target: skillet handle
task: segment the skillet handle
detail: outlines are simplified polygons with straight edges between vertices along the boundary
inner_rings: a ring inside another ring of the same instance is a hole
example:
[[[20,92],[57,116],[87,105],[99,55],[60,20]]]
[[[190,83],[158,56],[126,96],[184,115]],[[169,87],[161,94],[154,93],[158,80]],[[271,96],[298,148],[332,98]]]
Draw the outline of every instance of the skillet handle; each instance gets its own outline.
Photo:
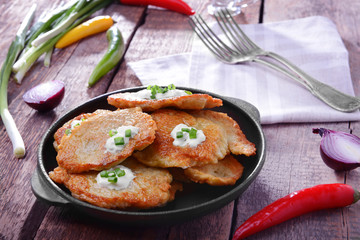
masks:
[[[253,105],[248,102],[245,101],[237,98],[229,97],[222,97],[225,99],[235,105],[242,109],[246,110],[246,112],[250,114],[254,119],[256,122],[260,124],[260,114],[257,108]]]
[[[58,195],[55,191],[50,188],[44,180],[40,177],[38,167],[34,172],[31,179],[31,184],[32,190],[35,196],[40,200],[44,201],[49,204],[54,206],[61,205],[65,205],[69,203],[68,201]]]

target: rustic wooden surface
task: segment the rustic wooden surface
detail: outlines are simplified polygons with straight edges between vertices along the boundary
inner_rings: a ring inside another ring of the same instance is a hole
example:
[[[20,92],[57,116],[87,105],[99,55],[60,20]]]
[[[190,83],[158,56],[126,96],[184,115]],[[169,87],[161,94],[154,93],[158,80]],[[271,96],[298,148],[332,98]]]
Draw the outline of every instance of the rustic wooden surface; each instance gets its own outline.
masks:
[[[243,195],[228,205],[206,216],[173,226],[127,228],[105,223],[74,212],[70,209],[50,206],[37,200],[31,191],[30,180],[36,166],[37,157],[36,152],[41,138],[50,125],[70,109],[91,98],[109,91],[141,85],[133,71],[127,66],[127,62],[191,51],[193,35],[186,16],[172,12],[137,6],[123,6],[115,2],[108,8],[96,13],[96,15],[109,14],[114,18],[125,39],[127,51],[118,69],[114,70],[92,89],[87,89],[86,84],[94,66],[107,48],[104,33],[91,37],[60,51],[55,51],[50,68],[43,67],[41,61],[35,64],[21,85],[9,83],[9,108],[24,139],[28,152],[24,159],[16,160],[12,155],[12,147],[1,121],[0,122],[0,239],[160,239],[231,239],[234,231],[240,224],[257,211],[279,198],[293,191],[323,183],[344,182],[359,188],[360,173],[358,169],[349,172],[337,173],[325,166],[320,157],[318,148],[319,136],[312,134],[311,129],[315,127],[324,127],[360,135],[360,122],[296,124],[277,124],[263,126],[267,142],[267,156],[265,164],[259,176]],[[351,75],[357,96],[360,96],[360,44],[359,40],[360,18],[360,3],[356,1],[305,0],[299,1],[267,0],[260,1],[246,9],[237,19],[241,23],[271,22],[317,15],[328,17],[335,23],[349,52]],[[322,211],[305,215],[271,228],[253,236],[248,239],[360,239],[360,204],[356,204],[348,208]],[[0,31],[2,35],[0,43],[0,63],[4,60],[8,48],[26,11],[35,1],[38,5],[37,19],[40,13],[50,8],[49,2],[44,0],[12,1],[0,0]],[[22,100],[23,93],[32,86],[53,79],[63,80],[66,85],[66,93],[61,105],[53,111],[41,114],[29,108]],[[207,1],[188,0],[191,6],[206,18],[211,19],[206,13]],[[50,5],[58,5],[61,0],[53,0]]]

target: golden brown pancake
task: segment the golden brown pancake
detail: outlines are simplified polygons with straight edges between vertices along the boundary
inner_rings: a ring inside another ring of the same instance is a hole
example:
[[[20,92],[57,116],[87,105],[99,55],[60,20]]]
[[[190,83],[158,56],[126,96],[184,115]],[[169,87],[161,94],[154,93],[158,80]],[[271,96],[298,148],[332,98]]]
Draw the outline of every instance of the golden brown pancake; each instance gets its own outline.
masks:
[[[107,98],[109,104],[114,106],[118,108],[122,108],[139,107],[146,111],[153,111],[162,108],[170,107],[174,107],[180,109],[187,109],[198,110],[206,108],[212,108],[222,106],[222,99],[214,98],[207,94],[195,94],[183,96],[162,99],[146,100],[147,99],[141,100],[131,100],[127,97],[133,93],[119,93],[111,95]]]
[[[99,109],[92,113],[84,113],[79,115],[65,123],[64,125],[55,132],[54,137],[55,140],[53,145],[54,145],[55,150],[58,151],[58,146],[60,145],[62,137],[64,136],[67,129],[71,130],[71,123],[76,120],[78,120],[79,121],[84,119],[85,120],[92,116],[93,116],[99,113],[103,113],[108,111],[110,110],[103,110]]]
[[[231,155],[227,155],[224,159],[215,164],[208,164],[203,166],[195,167],[191,167],[184,170],[184,174],[191,180],[197,183],[206,183],[210,185],[217,186],[230,185],[234,185],[241,176],[243,172],[243,166]]]
[[[142,151],[134,153],[133,156],[143,163],[149,166],[162,167],[175,167],[186,168],[196,166],[202,166],[207,164],[216,163],[230,153],[250,155],[255,154],[256,150],[254,144],[250,143],[240,129],[237,123],[225,114],[206,110],[195,111],[190,114],[179,110],[165,109],[161,109],[152,113],[152,117],[156,123],[158,128],[154,142],[148,147]],[[203,131],[207,139],[195,147],[191,147],[187,146],[183,147],[173,145],[174,140],[171,135],[171,131],[179,124],[183,124]]]
[[[96,180],[98,172],[94,171],[76,174],[69,173],[64,169],[60,167],[55,168],[49,175],[52,180],[59,184],[64,184],[71,192],[73,197],[100,207],[116,209],[126,209],[133,208],[144,209],[154,207],[161,206],[174,199],[176,190],[182,190],[182,185],[176,182],[172,182],[172,175],[165,169],[161,169],[148,167],[136,161],[135,159],[129,158],[121,164],[131,169],[135,176],[132,183],[125,189],[119,190],[114,190],[98,186]]]
[[[93,170],[100,170],[109,168],[120,163],[132,154],[134,150],[142,150],[154,141],[156,126],[150,115],[142,112],[140,108],[127,109],[112,111],[104,111],[88,118],[72,130],[70,135],[64,135],[58,148],[57,162],[59,166],[73,173],[78,173]],[[109,137],[109,131],[120,127],[130,125],[140,128],[138,135],[137,133],[122,150],[114,153],[107,151],[105,144]]]
[[[225,113],[218,112],[207,110],[201,111],[194,111],[190,112],[194,117],[201,118],[205,118],[213,122],[221,127],[225,132],[225,135],[229,144],[229,148],[231,152],[236,155],[252,156],[256,154],[256,149],[255,145],[248,140],[240,128],[237,122],[235,121]]]

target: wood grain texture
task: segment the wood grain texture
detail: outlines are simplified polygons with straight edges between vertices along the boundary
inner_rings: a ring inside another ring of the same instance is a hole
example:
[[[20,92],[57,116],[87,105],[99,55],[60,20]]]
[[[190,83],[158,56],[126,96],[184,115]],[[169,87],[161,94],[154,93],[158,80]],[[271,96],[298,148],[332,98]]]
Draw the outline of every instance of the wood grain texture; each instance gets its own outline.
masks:
[[[44,67],[41,61],[36,62],[24,79],[21,85],[16,85],[12,81],[9,85],[9,109],[13,116],[26,145],[27,153],[25,159],[15,160],[12,153],[12,146],[2,122],[0,122],[0,136],[2,140],[0,147],[0,157],[1,161],[0,176],[0,213],[0,237],[4,235],[6,239],[17,239],[23,234],[22,229],[28,229],[27,234],[34,234],[37,229],[25,227],[30,225],[39,226],[46,212],[47,208],[37,217],[33,216],[40,213],[32,209],[38,209],[36,200],[31,190],[30,183],[31,176],[36,166],[38,145],[45,132],[53,122],[67,111],[92,97],[105,93],[112,78],[111,73],[92,89],[87,89],[87,80],[95,66],[107,49],[107,42],[105,33],[101,33],[73,45],[65,49],[54,51],[50,68]],[[65,84],[65,96],[61,104],[51,112],[39,113],[28,107],[21,98],[25,91],[36,85],[53,79],[62,80]],[[23,17],[23,13],[33,4],[31,0],[25,4],[21,1],[4,2],[0,6],[5,15],[1,15],[2,26],[6,36],[0,46],[7,50]],[[127,26],[121,31],[127,44],[143,11],[144,7],[128,7],[113,3],[109,8],[99,11],[93,15],[110,14],[118,24]],[[36,21],[41,12],[49,9],[48,1],[33,1],[37,3]],[[1,50],[1,63],[5,57],[6,52]],[[60,1],[54,1],[52,6],[59,5]],[[8,27],[10,31],[6,31]],[[6,20],[13,19],[13,21]]]
[[[264,126],[264,130],[267,140],[267,158],[263,169],[259,176],[243,197],[239,198],[237,207],[238,209],[237,226],[241,225],[247,218],[275,200],[294,191],[320,184],[339,182],[346,182],[354,187],[358,186],[358,169],[349,173],[341,172],[336,172],[326,166],[321,159],[319,152],[320,137],[311,133],[312,128],[323,127],[350,133],[349,122],[334,124],[281,124]],[[349,208],[330,210],[326,210],[305,215],[286,222],[250,237],[247,239],[355,239],[360,237],[359,228],[354,226],[359,226],[358,205],[354,205]],[[336,25],[349,52],[352,78],[357,93],[359,73],[357,69],[353,69],[352,64],[358,64],[358,32],[356,28],[349,30],[349,24],[358,18],[349,7],[350,3],[331,1],[297,1],[265,0],[263,22],[272,22],[318,15],[330,18]]]
[[[322,183],[345,182],[355,187],[359,186],[360,173],[358,169],[348,172],[334,172],[323,163],[319,153],[320,136],[311,133],[312,128],[321,127],[350,132],[360,136],[360,122],[345,123],[279,124],[263,126],[267,142],[267,156],[265,164],[257,179],[237,200],[206,216],[194,219],[184,223],[170,226],[146,227],[127,227],[106,223],[79,213],[70,208],[54,207],[38,201],[31,192],[30,179],[36,166],[38,145],[43,135],[52,123],[69,110],[92,97],[114,90],[141,85],[141,83],[132,70],[127,66],[128,62],[191,51],[194,34],[189,26],[187,16],[172,12],[143,6],[124,6],[115,1],[111,6],[94,14],[113,16],[124,37],[127,51],[118,68],[109,73],[96,85],[90,89],[85,86],[93,68],[107,49],[105,32],[83,40],[65,49],[54,51],[51,68],[46,68],[40,61],[34,64],[21,85],[9,84],[9,106],[25,142],[28,151],[26,157],[20,160],[13,159],[11,143],[0,120],[0,239],[98,239],[102,238],[131,239],[230,239],[235,229],[249,217],[256,212],[277,199],[297,190]],[[264,0],[264,15],[260,15],[261,0],[245,9],[236,19],[241,24],[257,23],[261,19],[265,22],[279,21],[317,15],[326,16],[335,23],[349,52],[351,74],[356,94],[360,96],[360,70],[359,15],[360,3],[356,1],[306,0],[298,1]],[[360,239],[360,203],[347,208],[322,211],[305,215],[289,221],[250,237],[249,239]],[[2,36],[0,43],[1,49],[7,49],[14,36],[26,10],[35,2],[38,3],[37,20],[40,13],[63,1],[57,0],[50,3],[44,0],[14,1],[0,0],[0,29]],[[66,93],[61,105],[49,113],[39,113],[29,108],[22,100],[23,93],[32,86],[54,79],[65,81]],[[209,1],[187,0],[192,7],[208,21],[212,21],[213,17],[207,14],[206,8]],[[7,51],[0,51],[0,63],[4,60]]]

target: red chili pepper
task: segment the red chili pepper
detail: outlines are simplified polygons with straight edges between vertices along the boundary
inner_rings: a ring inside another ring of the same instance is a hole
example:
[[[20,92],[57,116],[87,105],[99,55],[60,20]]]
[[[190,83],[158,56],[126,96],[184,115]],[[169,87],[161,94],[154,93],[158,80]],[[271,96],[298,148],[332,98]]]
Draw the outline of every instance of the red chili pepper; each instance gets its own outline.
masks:
[[[236,231],[233,237],[233,240],[242,239],[251,235],[295,217],[317,210],[332,208],[344,207],[352,204],[356,202],[360,199],[360,193],[348,185],[335,183],[336,184],[327,184],[319,185],[294,192],[284,197],[279,199],[258,212],[245,221]]]
[[[168,9],[169,10],[177,12],[188,15],[192,15],[196,12],[185,2],[181,0],[120,0],[120,2],[124,4],[135,5],[151,5]]]

